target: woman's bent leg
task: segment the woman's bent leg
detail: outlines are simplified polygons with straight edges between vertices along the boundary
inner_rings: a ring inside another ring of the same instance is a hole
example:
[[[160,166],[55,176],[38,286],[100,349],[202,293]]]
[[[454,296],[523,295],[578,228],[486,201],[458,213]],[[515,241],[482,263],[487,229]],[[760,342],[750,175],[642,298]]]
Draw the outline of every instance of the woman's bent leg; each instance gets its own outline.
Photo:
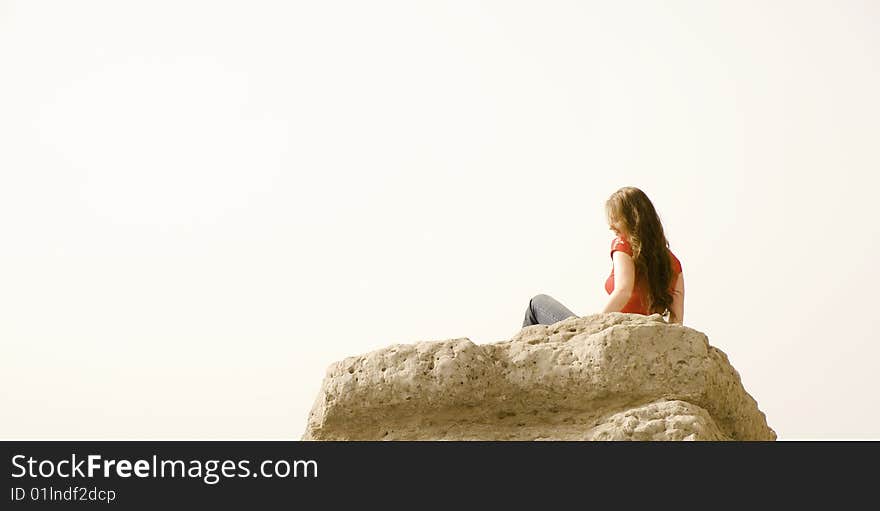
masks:
[[[550,296],[545,294],[538,294],[531,299],[525,313],[523,327],[536,324],[542,324],[549,325],[576,315],[562,304]]]

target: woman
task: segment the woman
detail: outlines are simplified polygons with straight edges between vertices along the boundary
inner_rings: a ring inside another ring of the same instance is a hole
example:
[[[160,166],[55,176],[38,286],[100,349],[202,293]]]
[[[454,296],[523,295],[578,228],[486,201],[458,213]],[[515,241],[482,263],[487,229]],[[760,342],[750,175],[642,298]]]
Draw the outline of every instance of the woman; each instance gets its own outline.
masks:
[[[656,313],[661,314],[670,323],[683,323],[684,284],[681,263],[669,248],[660,219],[652,203],[644,192],[634,187],[623,187],[615,192],[606,202],[605,209],[609,227],[616,235],[611,244],[612,271],[605,284],[606,291],[609,295],[608,302],[602,312],[621,312],[648,315]],[[538,324],[553,324],[575,314],[547,294],[539,294],[532,298],[526,310],[523,326]]]

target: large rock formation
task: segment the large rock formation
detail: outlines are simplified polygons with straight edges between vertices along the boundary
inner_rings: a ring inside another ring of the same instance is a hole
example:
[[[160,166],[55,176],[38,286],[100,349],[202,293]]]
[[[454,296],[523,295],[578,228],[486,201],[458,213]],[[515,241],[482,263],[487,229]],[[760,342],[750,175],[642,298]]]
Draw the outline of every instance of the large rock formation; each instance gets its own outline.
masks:
[[[465,338],[410,344],[399,344],[334,363],[329,368],[311,412],[303,439],[316,440],[776,440],[776,435],[723,352],[711,346],[705,334],[683,325],[668,324],[658,315],[609,313],[569,318],[555,324],[526,326],[509,341],[478,345]]]

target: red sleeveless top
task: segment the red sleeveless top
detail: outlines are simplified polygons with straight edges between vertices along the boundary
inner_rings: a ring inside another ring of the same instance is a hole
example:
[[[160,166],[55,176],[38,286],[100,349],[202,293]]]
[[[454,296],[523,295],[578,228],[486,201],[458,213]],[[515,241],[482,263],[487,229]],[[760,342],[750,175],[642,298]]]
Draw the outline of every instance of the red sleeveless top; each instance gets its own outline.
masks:
[[[641,303],[642,291],[638,278],[630,298],[621,311],[627,313],[635,313],[648,315],[647,308]],[[619,236],[612,239],[610,255],[613,261],[613,252],[619,250],[633,256],[632,248],[625,237]],[[669,289],[673,291],[677,279],[677,275],[682,272],[682,267],[680,262],[676,256],[671,251],[669,251],[673,264],[673,278]],[[614,270],[612,265],[612,270],[610,275],[605,282],[605,289],[610,295],[614,288]]]

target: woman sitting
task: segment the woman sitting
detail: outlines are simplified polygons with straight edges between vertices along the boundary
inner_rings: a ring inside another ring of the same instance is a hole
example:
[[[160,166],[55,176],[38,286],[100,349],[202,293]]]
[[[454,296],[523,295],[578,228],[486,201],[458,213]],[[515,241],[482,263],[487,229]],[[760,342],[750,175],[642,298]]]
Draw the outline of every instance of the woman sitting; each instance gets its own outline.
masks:
[[[608,301],[602,312],[621,312],[648,315],[656,313],[661,314],[670,323],[683,323],[684,305],[684,285],[681,263],[669,248],[660,219],[652,203],[644,192],[634,187],[623,187],[611,195],[605,206],[607,221],[615,236],[611,244],[612,271],[605,283],[605,290],[609,294]],[[538,294],[531,299],[525,313],[523,326],[538,324],[553,324],[575,314],[548,294]]]

